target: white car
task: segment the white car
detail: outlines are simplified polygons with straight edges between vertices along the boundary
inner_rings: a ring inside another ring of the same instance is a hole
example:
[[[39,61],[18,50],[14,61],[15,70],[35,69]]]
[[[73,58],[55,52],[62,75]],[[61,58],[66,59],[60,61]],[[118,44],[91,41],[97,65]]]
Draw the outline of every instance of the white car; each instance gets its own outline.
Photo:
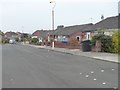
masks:
[[[16,43],[15,39],[10,39],[9,42],[11,44],[15,44]]]

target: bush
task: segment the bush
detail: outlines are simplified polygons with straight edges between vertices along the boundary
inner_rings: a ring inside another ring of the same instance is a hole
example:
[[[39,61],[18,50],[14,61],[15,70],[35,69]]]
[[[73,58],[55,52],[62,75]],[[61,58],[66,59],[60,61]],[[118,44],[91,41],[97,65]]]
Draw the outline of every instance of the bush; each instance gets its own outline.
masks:
[[[32,38],[31,41],[32,44],[37,44],[39,40],[37,39],[39,38]]]
[[[2,43],[4,44],[9,43],[9,39],[2,39]]]
[[[74,46],[78,46],[79,44],[77,40],[73,38],[71,38],[69,44],[69,45]]]
[[[94,36],[91,41],[91,44],[94,48],[96,41],[100,41],[101,43],[101,51],[104,52],[113,52],[112,38],[112,37],[102,34],[98,34]]]
[[[115,53],[120,53],[120,44],[119,40],[120,36],[120,30],[116,31],[115,31],[112,37],[113,50]]]

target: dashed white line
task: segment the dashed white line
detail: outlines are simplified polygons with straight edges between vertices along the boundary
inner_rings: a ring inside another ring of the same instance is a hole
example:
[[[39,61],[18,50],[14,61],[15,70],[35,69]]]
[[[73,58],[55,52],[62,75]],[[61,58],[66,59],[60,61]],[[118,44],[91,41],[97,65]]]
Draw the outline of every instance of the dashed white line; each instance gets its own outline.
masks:
[[[107,83],[105,82],[101,83],[104,85]]]

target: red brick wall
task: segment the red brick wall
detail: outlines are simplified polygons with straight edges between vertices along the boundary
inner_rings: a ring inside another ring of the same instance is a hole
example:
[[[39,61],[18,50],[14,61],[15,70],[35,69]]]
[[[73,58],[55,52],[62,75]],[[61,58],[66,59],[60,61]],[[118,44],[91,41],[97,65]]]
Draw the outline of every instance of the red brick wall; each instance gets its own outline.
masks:
[[[73,34],[69,37],[72,38],[76,38],[76,36],[80,36],[81,37],[81,41],[86,39],[86,37],[87,33],[85,32],[78,32]],[[93,34],[91,31],[90,36],[92,39]]]
[[[76,39],[76,36],[80,36],[80,40],[81,39],[79,43],[81,43],[82,40],[86,39],[86,32],[77,32],[73,34],[72,34],[69,39],[70,41],[71,38]]]

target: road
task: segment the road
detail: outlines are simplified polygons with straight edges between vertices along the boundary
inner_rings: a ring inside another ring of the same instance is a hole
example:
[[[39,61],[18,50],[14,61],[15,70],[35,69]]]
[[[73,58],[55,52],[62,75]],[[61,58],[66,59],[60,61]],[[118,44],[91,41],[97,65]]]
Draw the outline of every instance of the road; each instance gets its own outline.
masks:
[[[109,62],[98,60],[80,56],[76,56],[68,54],[51,51],[44,49],[40,49],[25,45],[18,45],[20,44],[13,45],[7,44],[2,46],[2,87],[5,88],[114,88],[118,87],[118,64],[116,63]]]

